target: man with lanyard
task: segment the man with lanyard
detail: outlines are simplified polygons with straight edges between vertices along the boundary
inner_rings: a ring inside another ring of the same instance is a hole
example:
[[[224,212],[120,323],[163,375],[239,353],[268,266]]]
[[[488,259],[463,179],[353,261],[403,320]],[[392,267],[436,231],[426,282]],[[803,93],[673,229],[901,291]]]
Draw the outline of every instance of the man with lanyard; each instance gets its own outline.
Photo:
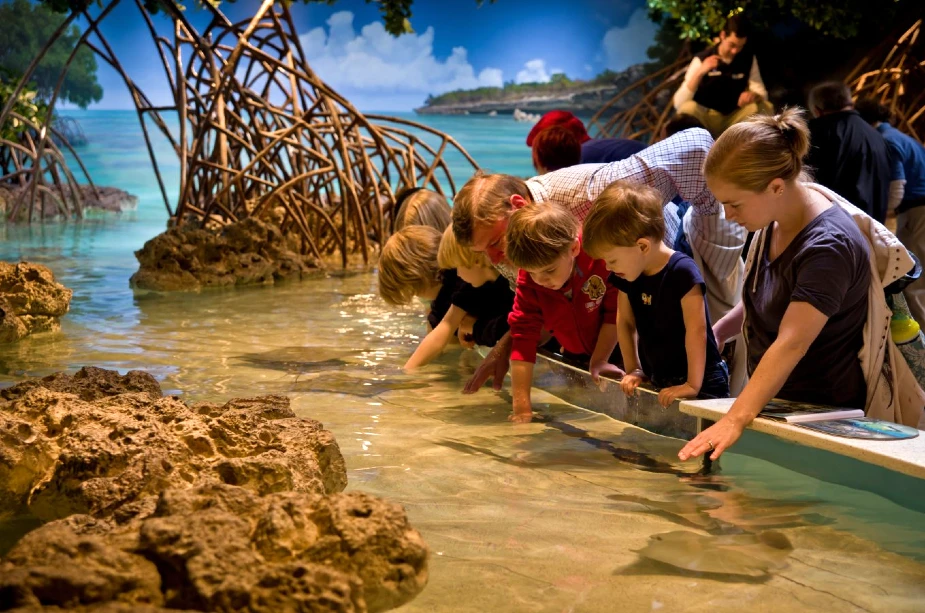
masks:
[[[681,225],[671,200],[678,194],[692,205],[687,236],[696,260],[705,278],[711,317],[719,319],[738,301],[741,291],[743,263],[741,257],[745,236],[744,228],[726,221],[722,208],[707,187],[701,169],[713,140],[705,129],[689,129],[674,135],[624,160],[607,164],[586,164],[562,169],[526,180],[508,175],[478,173],[461,188],[454,199],[453,228],[457,241],[479,252],[484,252],[510,281],[518,273],[505,263],[505,234],[510,213],[520,207],[554,201],[568,208],[580,222],[587,216],[593,200],[612,182],[622,180],[647,184],[661,192],[665,204],[666,244],[673,245],[681,230]],[[466,386],[465,393],[476,392],[489,377],[494,377],[494,389],[499,389],[507,371],[511,345],[509,336],[501,339]]]
[[[757,59],[747,44],[750,27],[744,16],[740,14],[729,18],[721,33],[719,42],[693,58],[686,73],[684,81],[675,94],[673,100],[674,107],[679,115],[690,115],[696,117],[716,138],[729,126],[758,113],[773,114],[773,107],[767,100],[767,92],[759,71]]]

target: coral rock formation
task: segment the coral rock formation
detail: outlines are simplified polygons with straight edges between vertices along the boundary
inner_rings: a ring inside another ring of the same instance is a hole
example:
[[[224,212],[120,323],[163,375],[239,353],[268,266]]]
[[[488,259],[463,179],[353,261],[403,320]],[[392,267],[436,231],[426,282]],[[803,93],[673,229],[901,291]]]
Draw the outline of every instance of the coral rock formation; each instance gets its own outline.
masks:
[[[185,404],[175,397],[164,397],[153,377],[137,370],[124,375],[96,368],[84,368],[73,376],[57,374],[0,391],[0,514],[27,511],[42,519],[53,520],[25,535],[0,563],[0,610],[144,612],[171,610],[272,612],[279,611],[381,611],[402,605],[423,590],[427,580],[427,548],[400,506],[362,493],[338,494],[346,485],[346,469],[334,437],[315,420],[295,418],[286,396],[233,399],[222,406],[205,402]]]
[[[173,228],[146,242],[143,248],[135,253],[141,267],[131,278],[132,286],[142,289],[167,291],[182,290],[199,290],[203,288],[253,284],[272,284],[276,281],[291,278],[298,278],[318,268],[315,257],[301,254],[298,236],[291,234],[284,236],[275,223],[255,218],[248,218],[225,226],[220,232],[188,225]]]
[[[405,603],[424,588],[427,577],[427,550],[418,533],[409,526],[402,507],[359,493],[325,496],[300,492],[276,493],[261,497],[245,489],[218,484],[192,489],[168,490],[159,497],[153,514],[121,524],[78,515],[48,524],[26,535],[0,564],[0,608],[85,605],[107,602],[208,611],[383,611]]]
[[[72,377],[61,374],[23,383],[0,392],[0,512],[27,510],[46,521],[82,512],[97,517],[133,515],[153,504],[154,497],[168,487],[191,487],[216,481],[241,486],[261,494],[284,491],[335,493],[346,487],[346,474],[342,456],[332,435],[315,420],[295,418],[287,397],[269,396],[251,399],[235,399],[222,406],[206,403],[188,405],[173,397],[162,397],[157,382],[145,373],[134,371],[124,376],[103,369],[85,368]]]
[[[59,318],[67,313],[72,295],[71,290],[56,282],[53,273],[45,266],[23,262],[15,264],[0,262],[0,343],[10,343],[35,332],[56,331],[60,328]]]

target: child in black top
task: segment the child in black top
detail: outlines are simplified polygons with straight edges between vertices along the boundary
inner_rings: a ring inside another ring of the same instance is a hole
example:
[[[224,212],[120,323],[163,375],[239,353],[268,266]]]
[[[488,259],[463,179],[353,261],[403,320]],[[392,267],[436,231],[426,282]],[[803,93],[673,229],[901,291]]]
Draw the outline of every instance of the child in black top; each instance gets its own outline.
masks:
[[[632,395],[639,384],[648,380],[660,389],[659,402],[665,407],[678,398],[711,397],[728,397],[728,375],[714,338],[705,299],[705,286],[701,273],[692,259],[667,247],[663,242],[665,230],[661,195],[648,186],[617,182],[607,187],[594,202],[584,225],[584,248],[594,257],[603,259],[612,273],[611,280],[621,290],[617,322],[618,336],[627,375],[622,378],[622,389],[628,395]]]
[[[432,228],[423,226],[407,226],[392,236],[383,248],[379,263],[379,291],[384,300],[392,304],[408,304],[415,296],[428,304],[428,332],[404,367],[409,369],[424,365],[436,357],[456,333],[464,346],[471,347],[476,344],[492,346],[508,331],[507,316],[513,304],[513,293],[507,284],[482,256],[458,245],[449,226],[443,234]]]

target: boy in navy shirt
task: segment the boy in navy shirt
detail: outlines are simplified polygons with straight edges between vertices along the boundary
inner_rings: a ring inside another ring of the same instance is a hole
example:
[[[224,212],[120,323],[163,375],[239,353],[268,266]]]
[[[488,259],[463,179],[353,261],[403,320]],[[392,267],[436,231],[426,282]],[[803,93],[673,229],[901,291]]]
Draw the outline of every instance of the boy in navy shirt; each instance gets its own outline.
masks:
[[[612,273],[611,280],[620,291],[617,315],[617,332],[626,372],[622,382],[623,392],[631,396],[639,384],[648,380],[660,389],[659,402],[666,407],[677,398],[728,397],[728,374],[719,354],[707,310],[704,281],[694,261],[686,255],[674,251],[664,244],[665,227],[661,195],[651,187],[618,181],[607,187],[594,202],[583,228],[584,248],[593,257],[602,259]]]

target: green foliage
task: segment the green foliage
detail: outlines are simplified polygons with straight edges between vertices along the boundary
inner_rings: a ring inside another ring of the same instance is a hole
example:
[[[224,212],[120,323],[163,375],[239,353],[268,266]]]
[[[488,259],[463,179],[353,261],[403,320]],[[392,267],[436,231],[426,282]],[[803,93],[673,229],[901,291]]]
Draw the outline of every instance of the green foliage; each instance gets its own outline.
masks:
[[[0,5],[0,65],[10,74],[21,75],[64,20],[64,16],[41,4],[33,4],[27,0],[13,0]],[[61,90],[59,97],[85,109],[88,104],[102,99],[103,91],[96,79],[97,64],[93,51],[86,47],[82,47],[71,64]],[[46,101],[50,99],[60,74],[68,58],[81,36],[80,28],[72,26],[58,40],[47,53],[32,76],[39,99]]]
[[[73,11],[80,12],[87,9],[93,2],[93,0],[40,0],[42,4],[46,6],[53,11],[57,13],[68,13]]]
[[[685,43],[681,35],[681,28],[678,21],[664,18],[664,14],[650,14],[650,18],[660,26],[656,33],[653,43],[647,50],[647,54],[656,67],[663,67],[674,63],[678,58]]]
[[[604,71],[600,73],[589,82],[592,85],[606,85],[614,82],[621,74],[609,69],[605,69]]]
[[[43,123],[47,115],[47,105],[38,99],[37,92],[33,87],[26,86],[19,94],[16,102],[12,108],[13,112],[39,123]],[[17,119],[10,117],[0,128],[0,139],[12,141],[17,141],[26,129],[26,124]],[[4,106],[17,87],[19,78],[4,71],[0,71],[0,109]]]
[[[412,0],[366,0],[367,5],[375,2],[380,5],[379,10],[382,16],[385,26],[386,31],[396,36],[405,33],[409,33],[413,32],[410,22]]]
[[[679,38],[695,41],[709,42],[721,30],[728,16],[745,10],[756,29],[766,29],[792,16],[823,35],[839,39],[849,39],[858,35],[862,28],[872,23],[887,23],[898,6],[922,0],[887,0],[883,2],[872,2],[868,0],[840,0],[836,2],[827,2],[819,0],[647,0],[651,13],[659,16],[663,15],[677,27]]]

